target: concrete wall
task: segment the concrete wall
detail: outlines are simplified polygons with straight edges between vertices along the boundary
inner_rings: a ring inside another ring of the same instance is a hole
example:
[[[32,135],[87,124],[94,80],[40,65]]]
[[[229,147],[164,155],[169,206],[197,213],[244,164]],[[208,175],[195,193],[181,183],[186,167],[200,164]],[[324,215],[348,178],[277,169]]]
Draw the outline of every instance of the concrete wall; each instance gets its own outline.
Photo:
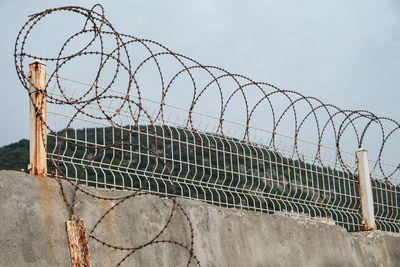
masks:
[[[306,219],[296,219],[279,216],[221,208],[195,201],[179,200],[193,225],[195,254],[198,258],[202,266],[400,266],[400,235],[376,231],[368,234],[350,234],[340,227]],[[57,181],[47,178],[36,178],[26,174],[12,171],[0,171],[0,266],[69,266],[70,262],[65,226],[65,221],[70,218]],[[109,243],[126,247],[133,247],[144,243],[157,233],[166,221],[171,210],[171,201],[152,196],[142,196],[125,201],[107,215],[104,220],[94,232],[95,236]],[[188,252],[175,244],[161,243],[140,250],[127,259],[121,266],[185,266],[188,258]],[[104,213],[113,203],[92,198],[78,191],[76,206],[76,214],[84,219],[89,231]],[[106,247],[90,238],[89,245],[93,266],[115,266],[128,252]],[[190,240],[190,228],[182,212],[175,212],[171,223],[159,239],[172,239],[187,244]],[[112,192],[104,190],[86,189],[91,192],[105,197],[126,195],[126,192]],[[71,199],[71,187],[64,183],[67,193],[67,200]]]

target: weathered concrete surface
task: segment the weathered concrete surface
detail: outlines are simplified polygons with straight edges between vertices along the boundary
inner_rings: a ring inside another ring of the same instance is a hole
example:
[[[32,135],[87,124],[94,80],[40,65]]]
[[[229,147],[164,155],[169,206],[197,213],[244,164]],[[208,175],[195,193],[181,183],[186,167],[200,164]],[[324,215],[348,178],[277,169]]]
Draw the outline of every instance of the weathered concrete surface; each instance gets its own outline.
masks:
[[[179,200],[191,220],[195,234],[194,238],[195,254],[203,266],[400,266],[400,236],[396,234],[376,232],[367,236],[360,234],[349,234],[340,227],[309,220],[291,218],[227,209],[188,200]],[[69,266],[70,262],[65,225],[65,221],[69,219],[69,214],[60,191],[60,186],[55,180],[47,178],[36,178],[26,174],[12,171],[0,171],[0,212],[1,216],[0,231],[0,266]],[[151,196],[141,196],[123,202],[110,212],[93,232],[96,237],[110,244],[126,247],[133,247],[147,242],[160,230],[166,221],[171,210],[171,201]],[[185,266],[188,256],[187,250],[173,244],[161,243],[139,250],[123,262],[122,266]],[[105,212],[116,202],[98,200],[78,191],[76,206],[76,214],[85,220],[88,232]],[[114,266],[128,253],[103,246],[90,238],[89,245],[93,266]],[[158,240],[172,239],[190,245],[190,228],[182,212],[175,212],[171,223]],[[105,197],[126,195],[128,192],[112,192],[104,190],[86,189],[91,192]],[[71,187],[65,183],[67,201],[71,200]]]

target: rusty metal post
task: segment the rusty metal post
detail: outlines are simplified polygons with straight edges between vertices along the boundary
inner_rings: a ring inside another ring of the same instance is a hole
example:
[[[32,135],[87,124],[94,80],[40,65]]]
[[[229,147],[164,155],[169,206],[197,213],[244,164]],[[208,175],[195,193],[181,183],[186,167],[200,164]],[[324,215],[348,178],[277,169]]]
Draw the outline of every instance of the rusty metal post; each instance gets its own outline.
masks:
[[[83,220],[77,218],[73,215],[70,221],[66,222],[67,231],[72,267],[90,267],[91,263],[88,245],[88,241],[86,235],[85,225]]]
[[[368,159],[368,154],[367,150],[360,148],[356,153],[358,172],[360,190],[360,194],[362,210],[362,214],[364,226],[364,230],[375,230],[376,228],[374,210],[374,206],[370,176],[370,173]]]
[[[29,65],[29,79],[30,85],[29,89],[30,103],[30,162],[29,171],[31,175],[46,176],[47,174],[47,170],[46,151],[45,146],[47,142],[46,115],[46,98],[44,92],[46,85],[46,79],[45,64],[39,61],[35,61]]]

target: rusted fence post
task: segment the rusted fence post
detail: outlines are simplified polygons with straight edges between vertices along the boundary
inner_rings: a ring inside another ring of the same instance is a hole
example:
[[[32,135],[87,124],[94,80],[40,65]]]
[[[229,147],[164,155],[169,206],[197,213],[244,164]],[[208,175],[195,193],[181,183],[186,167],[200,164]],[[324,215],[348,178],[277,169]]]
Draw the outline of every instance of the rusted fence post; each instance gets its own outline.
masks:
[[[374,206],[370,176],[370,173],[368,159],[368,154],[367,150],[360,148],[356,153],[358,172],[360,190],[360,194],[362,210],[362,214],[364,226],[364,230],[375,230],[376,228],[374,210]]]
[[[73,215],[70,221],[66,222],[68,240],[69,242],[70,253],[71,257],[71,261],[72,267],[91,267],[91,262],[89,253],[88,242],[86,235],[86,232],[84,222],[82,219],[78,219]]]
[[[39,61],[35,61],[29,65],[29,79],[30,85],[29,89],[30,103],[30,161],[29,171],[31,175],[46,176],[47,174],[47,166],[45,145],[47,142],[46,115],[46,98],[44,92],[46,85],[46,79],[45,64]]]

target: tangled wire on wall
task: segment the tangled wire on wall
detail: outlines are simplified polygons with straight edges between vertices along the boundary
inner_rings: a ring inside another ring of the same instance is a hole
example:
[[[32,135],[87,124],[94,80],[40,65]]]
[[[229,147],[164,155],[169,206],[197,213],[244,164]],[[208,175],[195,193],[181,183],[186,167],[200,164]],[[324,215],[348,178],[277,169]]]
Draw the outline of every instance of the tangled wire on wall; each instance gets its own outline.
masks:
[[[47,103],[58,105],[69,105],[74,107],[76,112],[65,127],[64,135],[59,136],[59,153],[63,142],[68,142],[65,135],[76,116],[84,111],[85,107],[93,103],[98,103],[103,116],[97,116],[93,114],[84,114],[90,118],[107,121],[113,126],[117,124],[114,120],[125,105],[132,113],[132,118],[137,126],[140,116],[145,116],[152,121],[146,111],[141,106],[140,102],[129,98],[129,94],[135,81],[129,56],[126,49],[129,44],[138,40],[125,41],[126,35],[122,35],[115,31],[112,25],[104,16],[104,11],[102,5],[95,5],[91,10],[80,7],[66,7],[51,9],[32,15],[22,28],[18,35],[15,46],[15,64],[18,76],[23,86],[29,91],[30,86],[34,86],[29,80],[28,76],[23,70],[26,58],[48,62],[55,62],[55,69],[48,77],[44,93]],[[78,180],[74,182],[67,180],[74,188],[73,196],[69,200],[64,187],[59,178],[58,180],[65,203],[70,213],[71,218],[76,218],[75,212],[77,193],[79,191],[95,199],[112,202],[111,206],[94,225],[89,233],[89,238],[109,248],[128,252],[116,266],[120,265],[135,253],[147,247],[164,243],[174,245],[188,251],[187,266],[194,264],[201,265],[194,253],[194,234],[192,224],[187,214],[183,208],[176,200],[175,194],[169,196],[142,191],[149,179],[153,178],[153,173],[147,176],[141,188],[122,197],[105,197],[91,192],[79,186],[79,181],[83,176],[85,171],[83,170]],[[134,247],[124,246],[108,243],[94,234],[99,225],[110,212],[124,202],[135,197],[150,194],[166,197],[172,202],[171,209],[164,225],[150,239]],[[63,11],[76,13],[84,17],[85,25],[82,30],[69,38],[62,47],[57,57],[52,58],[39,57],[25,53],[25,44],[32,29],[41,19],[50,14]],[[99,91],[97,86],[92,87],[79,98],[73,99],[67,96],[67,92],[63,91],[58,75],[59,70],[74,58],[86,55],[97,55],[101,58],[95,80],[99,80],[103,68],[108,61],[114,60],[117,64],[114,76],[105,90]],[[161,237],[177,212],[180,212],[187,221],[190,231],[190,239],[187,244],[170,239],[162,239]],[[106,94],[117,78],[118,74],[121,69],[129,73],[129,83],[126,96],[110,95]],[[169,173],[168,167],[158,155],[156,147],[152,148],[137,144],[127,144],[126,137],[121,135],[121,139],[114,143],[100,148],[96,146],[98,153],[94,156],[93,160],[104,151],[111,149],[124,141],[124,145],[139,146],[154,155],[158,164],[164,164],[164,172]],[[81,50],[74,54],[66,56],[62,53],[71,40],[85,34],[93,34],[93,39]],[[101,109],[101,102],[107,99],[117,99],[121,101],[121,106],[112,114],[108,114],[106,110]],[[104,50],[102,39],[102,35],[111,35],[115,38],[116,46],[115,50],[107,54]],[[56,80],[63,97],[57,98],[53,95],[47,94],[47,89],[53,80]],[[51,163],[58,173],[58,177],[67,177],[56,158],[50,158]],[[99,39],[102,47],[100,51],[89,51],[90,46]],[[45,121],[43,114],[40,114],[42,123],[49,132],[54,134],[56,130],[51,128]],[[121,61],[121,52],[126,54],[128,61],[127,65]],[[170,178],[171,191],[175,193],[175,182]],[[132,105],[139,110],[139,114],[133,114]],[[102,13],[96,13],[95,8],[99,8]],[[33,104],[34,94],[29,94]],[[91,24],[93,29],[86,29]],[[37,111],[42,108],[34,106]],[[105,27],[111,31],[104,31]],[[96,95],[91,98],[90,93]],[[41,89],[35,88],[35,92]],[[135,88],[139,89],[137,83]]]
[[[322,151],[327,147],[335,147],[334,161],[336,166],[353,173],[354,167],[343,159],[342,150],[344,136],[359,148],[364,147],[367,134],[379,134],[379,142],[375,141],[377,158],[373,169],[388,181],[397,171],[397,165],[389,170],[383,166],[383,156],[388,142],[399,131],[400,123],[389,118],[377,116],[366,110],[343,110],[334,105],[322,103],[318,98],[304,96],[296,91],[282,90],[266,82],[257,82],[245,76],[231,73],[219,67],[204,65],[186,56],[173,52],[163,45],[154,41],[117,32],[110,22],[105,18],[103,6],[97,4],[91,9],[73,6],[49,9],[31,16],[20,31],[16,40],[14,53],[16,70],[21,83],[28,91],[31,86],[27,75],[23,70],[27,60],[40,60],[53,65],[53,70],[48,73],[44,93],[48,103],[60,106],[70,106],[74,112],[64,129],[64,136],[77,117],[82,116],[92,120],[102,121],[113,127],[125,128],[120,117],[121,113],[130,114],[128,124],[137,127],[144,121],[153,126],[167,124],[166,107],[178,99],[180,105],[186,109],[184,124],[186,129],[196,134],[200,126],[197,114],[204,107],[217,107],[214,134],[222,138],[229,137],[227,127],[230,115],[243,126],[236,138],[250,142],[254,141],[260,119],[271,123],[266,127],[271,130],[271,135],[263,140],[269,149],[279,153],[278,139],[288,120],[291,125],[289,134],[293,143],[290,150],[292,158],[302,158],[300,145],[303,136],[313,135],[315,146],[312,158],[313,163],[322,166],[326,165]],[[60,14],[67,13],[81,16],[84,27],[67,37],[55,57],[36,56],[27,52],[26,44],[34,28],[47,16]],[[75,192],[71,201],[66,203],[72,215],[74,211],[75,196],[78,190],[95,198],[118,202],[110,210],[126,200],[144,194],[143,188],[153,176],[156,169],[161,165],[164,173],[172,172],[157,151],[157,142],[152,146],[129,142],[128,136],[123,134],[111,144],[96,147],[96,151],[91,160],[101,156],[103,152],[118,147],[122,144],[147,150],[155,159],[152,172],[138,190],[126,197],[105,199],[86,191],[79,186],[79,180],[84,174],[85,170],[74,184]],[[74,60],[85,57],[96,57],[98,66],[88,89],[75,96],[63,87],[60,80],[60,71],[72,64]],[[188,265],[193,261],[200,264],[193,253],[193,231],[189,218],[175,199],[175,182],[172,175],[165,175],[174,194],[168,196],[173,203],[169,219],[161,232],[149,241],[137,247],[119,247],[105,242],[90,234],[91,238],[107,246],[129,251],[127,255],[121,262],[141,248],[160,242],[158,238],[168,225],[175,210],[182,210],[191,228],[191,246],[170,240],[163,242],[175,243],[188,251],[190,255]],[[149,92],[156,82],[160,88],[158,109],[153,115],[146,106],[143,95]],[[65,177],[56,157],[50,159],[59,177]],[[69,48],[86,38],[87,41],[76,51],[68,52]],[[56,135],[57,131],[42,119],[49,133]],[[170,93],[180,87],[185,89],[181,95]],[[155,69],[148,77],[144,74],[150,65]],[[59,143],[71,142],[58,133]],[[112,87],[124,88],[124,94],[116,93]],[[114,109],[106,108],[111,101],[118,102]],[[91,145],[74,143],[73,146],[84,146],[89,149]],[[48,92],[52,85],[59,94]],[[96,106],[99,112],[92,112],[90,106]],[[144,86],[146,78],[152,81],[150,85]],[[159,138],[154,129],[153,140]],[[132,48],[140,52],[131,53]],[[59,153],[62,145],[58,145]]]
[[[393,165],[390,169],[383,167],[383,156],[389,140],[393,140],[400,127],[400,123],[390,118],[377,116],[371,112],[364,110],[343,110],[332,104],[326,104],[314,97],[305,96],[295,91],[280,89],[266,82],[257,82],[245,76],[231,73],[219,67],[203,65],[189,57],[173,52],[163,45],[154,41],[125,34],[118,33],[104,15],[104,11],[101,5],[96,5],[90,10],[79,7],[65,7],[49,9],[31,16],[18,35],[15,47],[15,64],[19,79],[25,88],[29,89],[29,82],[23,68],[26,59],[32,59],[55,63],[54,69],[47,80],[47,89],[54,79],[61,98],[47,95],[49,103],[74,106],[77,114],[82,113],[86,106],[96,103],[102,111],[99,116],[86,112],[84,116],[106,121],[113,125],[120,125],[116,120],[122,109],[126,109],[132,112],[133,106],[141,110],[136,114],[132,114],[132,118],[136,123],[145,115],[153,123],[164,124],[164,109],[167,104],[172,102],[177,93],[169,97],[175,84],[179,85],[185,80],[183,95],[187,95],[187,101],[179,101],[188,111],[186,117],[186,128],[195,130],[200,122],[196,121],[196,110],[205,106],[203,102],[208,101],[207,106],[218,106],[215,134],[226,136],[225,126],[230,112],[236,122],[240,121],[243,126],[237,138],[250,141],[254,139],[255,128],[262,120],[271,123],[264,128],[271,130],[271,135],[267,141],[263,140],[269,148],[278,151],[277,138],[283,132],[291,137],[292,142],[291,149],[292,157],[302,158],[299,142],[303,139],[310,140],[310,135],[316,149],[311,153],[314,163],[324,166],[325,162],[321,151],[326,147],[335,147],[335,166],[354,173],[354,166],[344,160],[342,154],[345,149],[342,143],[350,144],[358,148],[364,147],[366,136],[372,133],[374,141],[367,144],[368,151],[376,151],[376,160],[372,169],[388,181],[398,171],[398,164]],[[25,44],[35,25],[47,15],[70,11],[84,17],[84,28],[70,36],[61,47],[56,57],[43,57],[32,55],[25,51]],[[76,98],[70,96],[60,84],[59,75],[60,70],[73,60],[85,56],[99,56],[99,63],[90,88]],[[152,62],[156,71],[150,74],[153,81],[159,80],[159,109],[156,116],[150,117],[142,101],[142,95],[155,86],[140,84],[140,75]],[[121,76],[125,77],[125,95],[117,96],[112,94],[110,90]],[[78,51],[67,55],[66,51],[69,45],[83,36],[88,37],[89,41],[80,47]],[[116,99],[120,101],[114,112],[102,110],[101,103],[110,99]],[[114,63],[115,72],[105,81],[106,66]],[[115,41],[110,50],[107,46],[110,36]],[[163,62],[167,59],[173,63],[163,68]],[[139,52],[129,53],[132,48],[141,49]],[[290,123],[291,127],[286,127],[285,121]],[[99,84],[106,84],[100,90]],[[210,94],[214,103],[210,104]]]

